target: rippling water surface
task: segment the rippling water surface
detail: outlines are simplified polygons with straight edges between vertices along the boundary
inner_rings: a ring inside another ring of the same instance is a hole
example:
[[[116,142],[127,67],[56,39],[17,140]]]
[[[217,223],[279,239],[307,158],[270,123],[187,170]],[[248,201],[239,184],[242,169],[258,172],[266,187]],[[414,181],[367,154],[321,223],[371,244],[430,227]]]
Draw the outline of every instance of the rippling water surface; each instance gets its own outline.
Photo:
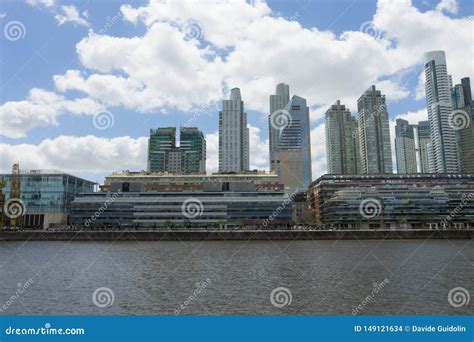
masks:
[[[403,241],[347,241],[183,242],[0,242],[0,304],[1,314],[43,314],[52,315],[75,314],[165,315],[182,314],[224,315],[229,314],[299,314],[351,314],[359,304],[359,314],[474,314],[474,250],[472,240],[407,240]],[[469,304],[458,308],[451,306],[448,300],[448,292],[455,287],[464,287],[472,297]],[[272,306],[271,293],[277,287],[285,287],[290,292],[281,292],[274,302],[288,305],[281,307]],[[93,303],[93,294],[98,288],[111,289],[96,300],[96,304],[111,304],[101,308]]]

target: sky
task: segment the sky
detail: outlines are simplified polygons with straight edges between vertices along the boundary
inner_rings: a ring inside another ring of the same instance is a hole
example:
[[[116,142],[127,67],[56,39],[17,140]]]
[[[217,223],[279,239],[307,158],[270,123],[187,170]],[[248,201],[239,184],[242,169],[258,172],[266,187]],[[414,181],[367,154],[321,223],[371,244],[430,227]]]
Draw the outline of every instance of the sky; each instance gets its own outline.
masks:
[[[392,150],[395,118],[404,118],[413,123],[427,119],[422,58],[424,51],[446,50],[448,71],[456,85],[462,77],[474,77],[474,2],[470,0],[325,0],[265,1],[255,0],[117,1],[8,0],[0,2],[0,172],[10,172],[12,163],[19,160],[21,169],[56,169],[102,183],[104,176],[117,171],[146,169],[147,140],[150,128],[164,127],[197,126],[207,137],[207,173],[218,171],[218,113],[222,99],[228,98],[231,87],[240,87],[248,119],[250,134],[250,169],[268,169],[268,132],[269,96],[280,81],[290,85],[290,94],[305,97],[310,107],[313,179],[326,172],[324,113],[338,99],[356,115],[356,103],[359,96],[373,84],[386,95],[391,127]]]

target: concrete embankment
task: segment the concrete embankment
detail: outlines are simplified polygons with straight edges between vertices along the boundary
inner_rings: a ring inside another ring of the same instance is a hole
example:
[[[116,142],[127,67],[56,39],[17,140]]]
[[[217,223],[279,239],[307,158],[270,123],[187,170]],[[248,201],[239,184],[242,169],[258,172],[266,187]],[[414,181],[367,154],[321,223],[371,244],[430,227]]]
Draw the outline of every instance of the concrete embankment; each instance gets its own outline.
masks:
[[[156,230],[152,231],[14,231],[5,231],[0,233],[0,241],[68,241],[72,240],[79,241],[132,241],[136,240],[143,241],[176,241],[180,240],[189,241],[216,240],[293,240],[340,240],[395,239],[472,239],[474,235],[474,230],[401,230],[397,231],[383,230],[328,231],[312,230],[305,231],[289,230],[268,231],[262,230],[258,231],[254,230]]]

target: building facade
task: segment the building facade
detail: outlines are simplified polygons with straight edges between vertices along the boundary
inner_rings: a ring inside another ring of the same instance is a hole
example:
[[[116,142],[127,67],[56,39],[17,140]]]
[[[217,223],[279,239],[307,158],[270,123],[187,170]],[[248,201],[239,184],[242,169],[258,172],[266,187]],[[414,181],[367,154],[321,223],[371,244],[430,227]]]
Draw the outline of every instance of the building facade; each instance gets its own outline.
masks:
[[[444,51],[432,51],[424,54],[425,87],[428,113],[428,117],[430,124],[431,137],[430,158],[432,162],[432,167],[429,172],[438,173],[458,173],[460,169],[458,160],[457,139],[455,131],[450,124],[450,116],[453,109],[451,95],[452,83],[447,71],[446,57]]]
[[[137,227],[160,228],[180,227],[185,228],[194,227],[217,228],[287,228],[292,218],[292,198],[286,194],[276,175],[256,172],[240,174],[188,175],[184,176],[143,173],[131,173],[115,174],[106,178],[105,185],[99,193],[82,194],[74,200],[71,212],[71,222],[76,225],[88,227]],[[100,215],[95,217],[94,213],[99,211]]]
[[[280,136],[281,130],[274,124],[271,123],[274,122],[274,117],[280,114],[290,100],[289,93],[289,85],[281,83],[276,86],[276,91],[274,95],[270,95],[269,99],[269,103],[270,113],[268,118],[269,128],[269,145],[270,171],[274,172],[279,173],[279,167],[280,165],[278,151],[278,143]]]
[[[359,143],[360,149],[361,173],[368,174],[393,173],[390,132],[389,125],[389,116],[387,110],[385,95],[382,94],[375,86],[371,86],[358,100],[357,104],[359,117],[358,118]]]
[[[223,100],[222,109],[219,113],[219,172],[239,172],[249,170],[249,130],[247,127],[247,115],[244,111],[244,105],[239,88],[232,88],[229,100]]]
[[[148,147],[148,165],[147,170],[150,172],[166,172],[176,174],[206,173],[206,142],[203,133],[194,127],[180,127],[180,147],[176,146],[176,128],[172,127],[151,129]]]
[[[309,189],[308,194],[316,224],[325,224],[338,229],[415,229],[420,228],[443,229],[447,228],[464,229],[474,227],[474,175],[458,174],[385,174],[381,175],[324,175],[314,182]]]
[[[357,121],[351,114],[350,110],[343,105],[338,101],[328,109],[325,115],[326,151],[328,174],[356,174],[360,172],[360,154]]]
[[[165,128],[150,129],[150,135],[148,143],[148,160],[147,167],[148,171],[153,172],[164,172],[168,171],[168,165],[169,151],[176,147],[176,127],[167,127]]]
[[[310,130],[309,109],[307,105],[306,99],[294,95],[285,107],[285,112],[289,114],[289,120],[286,126],[282,127],[278,143],[278,147],[279,162],[278,173],[281,182],[289,189],[307,189],[312,180]]]
[[[414,125],[410,125],[408,121],[401,119],[396,120],[395,134],[396,132],[395,143],[396,156],[397,168],[397,173],[416,173],[417,171],[416,153],[415,138],[415,132]]]
[[[416,137],[415,140],[417,143],[416,149],[418,164],[419,165],[418,172],[423,173],[429,173],[429,158],[428,147],[430,143],[430,128],[429,121],[420,121],[417,126],[415,133]]]
[[[92,193],[94,190],[95,183],[87,180],[54,170],[31,170],[20,174],[20,181],[21,187],[20,194],[21,200],[24,205],[25,214],[20,217],[19,227],[25,228],[44,229],[51,228],[55,226],[62,226],[68,224],[68,215],[73,199],[80,193]],[[11,174],[1,174],[0,179],[4,180],[6,184],[3,190],[6,199],[9,198],[12,177]]]
[[[470,80],[468,77],[461,79],[461,83],[454,86],[452,90],[453,108],[453,112],[450,118],[452,127],[455,129],[457,137],[458,151],[459,166],[462,173],[474,173],[474,105],[471,92]]]
[[[183,151],[185,164],[184,167],[184,174],[202,173],[206,174],[206,141],[204,137],[203,133],[194,127],[180,127],[180,149]]]

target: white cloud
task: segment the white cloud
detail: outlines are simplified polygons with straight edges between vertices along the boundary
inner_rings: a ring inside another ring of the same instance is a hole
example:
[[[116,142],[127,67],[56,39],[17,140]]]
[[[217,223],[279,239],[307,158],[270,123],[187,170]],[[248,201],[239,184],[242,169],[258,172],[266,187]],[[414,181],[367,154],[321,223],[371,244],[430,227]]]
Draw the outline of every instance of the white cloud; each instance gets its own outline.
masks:
[[[0,13],[0,19],[4,18],[7,14],[5,13]]]
[[[26,2],[31,6],[35,7],[40,6],[49,7],[53,7],[55,4],[55,0],[27,0]]]
[[[456,14],[458,13],[458,5],[457,0],[441,0],[437,6],[436,5],[436,10],[441,12],[442,11],[446,11],[447,13]]]
[[[218,140],[219,134],[217,130],[216,132],[212,133],[206,134],[205,138],[206,140],[206,167],[208,173],[213,173],[218,171],[219,166],[218,162],[219,154],[218,150],[219,146]]]
[[[94,101],[88,98],[81,98],[70,100],[58,94],[41,89],[34,88],[30,90],[27,100],[14,102],[6,102],[0,106],[0,134],[12,138],[20,138],[26,136],[26,132],[32,128],[53,125],[57,125],[57,117],[64,113],[70,113],[79,115],[84,114],[93,114],[102,109],[103,107]]]
[[[75,25],[89,27],[90,25],[87,19],[87,12],[83,12],[82,16],[74,5],[61,5],[60,8],[59,13],[55,15],[55,18],[58,23],[58,25],[62,25],[68,22],[70,22]]]
[[[46,139],[38,145],[24,144],[14,145],[0,144],[0,171],[9,172],[13,161],[19,161],[22,169],[54,169],[74,173],[108,173],[125,169],[138,170],[146,169],[147,137],[134,139],[127,136],[109,139],[92,136],[77,137],[73,136],[60,136],[54,139]]]
[[[316,179],[327,172],[326,147],[325,123],[319,125],[315,128],[311,130],[311,147],[312,169],[312,177],[314,181]]]

